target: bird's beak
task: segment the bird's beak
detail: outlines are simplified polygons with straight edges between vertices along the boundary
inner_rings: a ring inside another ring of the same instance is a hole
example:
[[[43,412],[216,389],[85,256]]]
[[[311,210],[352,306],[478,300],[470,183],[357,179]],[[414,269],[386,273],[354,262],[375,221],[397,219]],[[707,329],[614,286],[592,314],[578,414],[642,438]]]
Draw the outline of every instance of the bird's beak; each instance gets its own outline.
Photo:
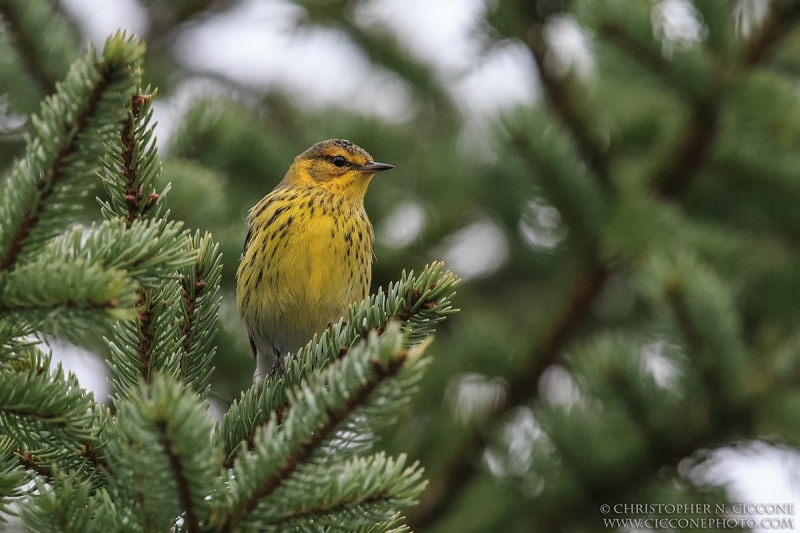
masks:
[[[366,172],[378,172],[387,170],[395,168],[393,165],[389,164],[375,162],[371,162],[359,167],[359,170]]]

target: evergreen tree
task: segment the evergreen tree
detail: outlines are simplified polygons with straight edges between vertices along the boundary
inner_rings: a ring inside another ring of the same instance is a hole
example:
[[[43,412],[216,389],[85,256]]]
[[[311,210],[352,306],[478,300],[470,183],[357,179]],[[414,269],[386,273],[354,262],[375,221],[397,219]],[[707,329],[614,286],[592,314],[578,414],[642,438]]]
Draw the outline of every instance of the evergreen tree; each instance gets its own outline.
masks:
[[[294,529],[403,527],[395,514],[416,499],[407,523],[416,531],[607,531],[599,506],[618,503],[726,503],[732,495],[700,474],[718,449],[759,442],[793,451],[798,445],[798,318],[800,134],[796,87],[800,64],[800,5],[794,0],[503,0],[489,2],[475,31],[488,53],[507,45],[526,51],[540,83],[542,101],[502,114],[481,137],[454,97],[447,78],[373,17],[359,16],[366,3],[355,0],[292,0],[301,10],[299,29],[325,28],[346,36],[372,64],[402,80],[413,102],[408,118],[390,122],[338,108],[308,109],[279,89],[260,91],[222,79],[227,95],[194,100],[165,149],[162,181],[149,122],[152,94],[139,90],[138,60],[162,97],[176,94],[181,83],[197,75],[177,60],[172,47],[186,27],[241,5],[234,0],[144,1],[150,19],[148,51],[122,39],[66,76],[83,40],[76,24],[48,0],[0,0],[0,87],[11,116],[28,115],[65,75],[58,94],[28,126],[7,126],[0,138],[0,164],[8,168],[24,149],[27,156],[9,170],[0,225],[0,401],[4,439],[0,448],[0,511],[17,508],[34,530],[122,528],[196,527],[233,530],[260,522]],[[244,236],[243,212],[279,181],[294,156],[319,139],[347,137],[398,168],[394,177],[372,185],[366,205],[378,231],[373,298],[308,346],[263,395],[247,387],[253,371],[245,336],[233,313],[233,274]],[[454,279],[437,265],[384,290],[400,271],[446,255],[477,227],[491,227],[506,248],[490,269],[459,286],[459,319],[445,322],[421,359],[422,339],[448,312]],[[115,373],[113,407],[99,406],[33,344],[36,332],[70,338],[106,356]],[[566,24],[586,37],[595,71],[587,75],[567,60],[554,35]],[[405,223],[404,205],[425,212],[419,235],[399,243],[380,238],[387,225]],[[215,431],[204,406],[211,385],[215,403],[236,396]],[[170,219],[184,220],[191,232],[167,219],[163,189],[169,181]],[[392,316],[412,323],[404,332],[383,325]],[[106,324],[107,345],[97,342],[99,325]],[[384,451],[366,450],[380,436]],[[101,220],[91,200],[102,197]],[[219,333],[211,338],[219,306]]]
[[[2,472],[0,510],[10,513],[15,500],[26,524],[35,531],[258,531],[313,530],[404,531],[398,511],[414,503],[425,484],[419,464],[371,450],[377,434],[409,400],[429,359],[421,357],[434,326],[452,311],[449,300],[457,280],[438,263],[371,296],[286,361],[286,372],[246,391],[216,426],[206,403],[215,348],[213,340],[220,304],[221,254],[209,234],[191,233],[169,219],[165,204],[169,187],[157,189],[161,168],[151,124],[153,92],[140,90],[140,62],[145,46],[121,33],[108,39],[99,58],[93,50],[73,67],[34,119],[25,157],[14,165],[5,184],[0,219],[0,433]],[[90,344],[99,331],[105,331],[115,390],[111,406],[98,403],[35,342],[39,335],[63,336],[78,344]],[[107,198],[100,201],[102,223],[69,226],[96,177],[101,176]]]

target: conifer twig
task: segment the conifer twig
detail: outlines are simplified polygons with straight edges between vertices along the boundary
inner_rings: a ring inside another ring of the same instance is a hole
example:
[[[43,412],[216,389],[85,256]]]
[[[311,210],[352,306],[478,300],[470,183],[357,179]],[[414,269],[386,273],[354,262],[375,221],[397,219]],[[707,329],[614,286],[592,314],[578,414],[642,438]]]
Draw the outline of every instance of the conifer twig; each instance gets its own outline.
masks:
[[[114,471],[105,459],[103,459],[95,448],[91,443],[85,442],[87,443],[81,443],[81,449],[82,455],[88,459],[97,470],[101,469],[109,474],[113,474]]]
[[[704,166],[717,135],[719,122],[719,109],[716,104],[699,104],[693,106],[692,117],[686,129],[682,135],[674,154],[669,157],[665,164],[655,177],[655,193],[663,199],[670,200],[679,197],[691,183],[697,171]]]
[[[194,265],[195,275],[193,290],[190,291],[191,287],[189,285],[190,281],[187,276],[182,276],[181,281],[181,295],[184,301],[186,308],[186,316],[184,321],[182,321],[180,328],[183,335],[183,346],[186,354],[191,353],[192,334],[195,323],[195,310],[197,306],[197,301],[201,293],[207,284],[203,279],[203,274],[196,264]]]
[[[331,325],[317,338],[287,359],[285,374],[274,378],[262,389],[251,387],[233,404],[223,420],[221,434],[225,440],[226,468],[231,468],[239,449],[253,450],[254,435],[269,423],[271,414],[275,414],[280,424],[288,414],[288,391],[301,385],[313,372],[333,362],[345,359],[349,351],[373,331],[381,336],[392,321],[399,320],[409,335],[409,345],[417,344],[433,332],[435,326],[454,311],[450,302],[459,279],[449,271],[442,272],[443,263],[428,265],[419,275],[404,272],[401,281],[377,292],[359,304],[351,306],[343,320]]]
[[[550,334],[543,337],[531,360],[531,372],[526,372],[527,380],[517,380],[511,384],[509,397],[497,410],[491,419],[498,420],[511,408],[538,394],[538,383],[542,372],[557,359],[566,343],[583,321],[596,297],[603,290],[612,266],[601,261],[596,265],[587,269],[577,283],[564,313],[554,324]],[[654,181],[656,194],[666,200],[674,200],[687,188],[697,173],[707,162],[719,125],[717,107],[694,106],[693,117],[683,134],[675,152],[657,173]],[[421,530],[441,519],[480,469],[475,460],[485,446],[492,427],[483,427],[473,432],[438,477],[432,479],[430,487],[420,505],[408,519],[413,529]],[[769,53],[800,19],[800,8],[783,6],[773,9],[758,33],[749,40],[744,62],[746,67],[752,67],[766,59]],[[566,98],[566,91],[560,90],[559,82],[548,75],[543,67],[544,53],[541,42],[537,45],[535,40],[530,46],[544,87],[554,108],[568,127],[579,125]],[[702,443],[693,444],[675,452],[675,457],[658,463],[662,465],[679,461],[698,448]],[[576,141],[582,138],[581,130],[577,130]]]
[[[420,300],[420,292],[416,289],[412,289],[411,308],[405,304],[401,313],[396,317],[388,316],[382,326],[376,326],[371,329],[363,328],[362,335],[365,339],[368,338],[370,332],[373,331],[380,337],[385,331],[394,318],[406,323],[425,309],[430,309],[436,304],[431,300],[425,300],[421,306],[415,308],[415,304]],[[285,418],[290,408],[290,403],[287,401],[282,405],[274,409],[274,413],[279,424]],[[254,432],[269,423],[269,419],[266,419],[261,425],[255,428],[253,432],[245,437],[244,439],[248,446],[248,449],[252,448]],[[345,357],[349,350],[348,346],[341,346],[338,353],[338,358]],[[226,462],[226,466],[232,466],[233,456]]]
[[[314,377],[299,385],[291,395],[292,408],[287,419],[280,425],[274,417],[256,436],[254,449],[239,454],[229,477],[233,499],[219,504],[214,519],[219,531],[237,531],[249,525],[284,524],[291,516],[309,509],[330,508],[327,520],[335,520],[335,513],[350,513],[357,508],[364,510],[377,522],[383,523],[393,516],[397,506],[405,507],[413,504],[424,486],[418,466],[404,467],[405,455],[395,460],[381,453],[365,458],[358,455],[370,448],[375,435],[365,439],[350,437],[365,430],[363,415],[374,418],[397,409],[406,403],[409,395],[415,389],[427,361],[420,358],[428,342],[409,347],[410,330],[402,333],[399,323],[393,323],[382,337],[371,332],[368,342],[358,344],[347,357],[336,360]],[[337,465],[335,460],[322,476],[309,476],[308,465],[351,457],[351,462]],[[305,504],[296,504],[292,500],[320,485],[323,491]],[[370,508],[366,499],[390,490],[385,500]],[[335,511],[349,501],[354,502],[354,507]],[[369,432],[378,432],[379,426],[369,425]]]
[[[529,359],[528,367],[519,373],[519,377],[510,383],[509,392],[502,404],[498,406],[492,419],[497,422],[473,432],[455,455],[453,460],[444,468],[444,473],[433,479],[427,492],[427,497],[421,501],[419,506],[408,518],[413,530],[421,530],[446,515],[462,490],[480,471],[476,464],[480,451],[484,449],[494,429],[502,423],[503,413],[537,395],[540,377],[547,368],[556,363],[570,337],[583,322],[597,296],[602,290],[611,272],[610,265],[600,265],[588,268],[575,284],[567,305],[562,315],[543,336]]]
[[[26,469],[32,471],[48,480],[52,478],[52,472],[48,470],[36,461],[36,456],[27,451],[20,448],[15,451],[18,456],[20,465]],[[89,460],[96,470],[103,470],[108,474],[113,475],[113,471],[109,464],[103,459],[90,443],[80,443],[81,456]]]
[[[609,20],[602,23],[600,27],[603,36],[623,50],[641,65],[680,94],[694,100],[699,96],[688,91],[686,86],[681,83],[680,76],[674,73],[671,66],[662,54],[642,45],[621,25],[617,21]]]
[[[185,511],[185,522],[188,533],[198,533],[200,528],[198,517],[193,504],[190,485],[186,477],[184,470],[184,466],[180,456],[173,449],[173,444],[167,431],[166,425],[166,421],[160,420],[156,425],[160,435],[161,443],[168,458],[178,485],[182,507]]]
[[[137,306],[142,309],[137,315],[141,328],[141,334],[138,339],[138,351],[140,367],[139,370],[145,383],[149,382],[150,378],[150,358],[149,353],[155,337],[153,318],[154,307],[148,291],[141,288],[137,290],[138,297]]]
[[[15,452],[18,458],[19,464],[25,469],[33,472],[47,480],[48,480],[52,477],[52,473],[41,465],[37,463],[35,457],[28,452],[20,448],[18,448]]]
[[[766,61],[780,41],[792,30],[800,17],[800,4],[792,0],[774,0],[771,4],[770,12],[756,32],[749,40],[745,49],[744,63],[745,67],[753,67]]]
[[[527,44],[533,56],[539,79],[551,106],[571,134],[584,159],[605,189],[609,189],[613,186],[609,173],[607,155],[589,128],[576,101],[574,93],[576,89],[566,78],[558,78],[546,68],[547,43],[543,34],[544,24],[534,24],[531,29]]]
[[[153,95],[136,94],[131,98],[131,116],[124,123],[121,133],[122,149],[121,153],[122,165],[122,174],[125,179],[125,198],[128,204],[127,221],[129,225],[135,220],[138,214],[138,204],[143,194],[142,188],[138,178],[139,170],[138,160],[134,159],[134,153],[139,142],[136,136],[136,126],[139,113],[144,103],[151,99]],[[158,198],[157,194],[153,193],[148,201],[148,205],[152,206]]]
[[[103,128],[90,128],[90,123],[98,113],[111,115],[117,111],[112,101],[104,104],[108,91],[127,90],[124,86],[133,83],[133,75],[127,67],[143,53],[143,46],[132,39],[126,39],[123,33],[109,39],[103,57],[95,59],[93,50],[84,63],[75,65],[58,91],[42,108],[40,115],[32,120],[39,136],[28,142],[26,160],[18,164],[9,177],[9,185],[27,189],[23,196],[4,204],[7,227],[0,226],[4,249],[0,258],[0,272],[8,270],[16,264],[29,238],[35,233],[46,207],[50,205],[55,213],[68,211],[74,204],[74,199],[61,198],[63,203],[52,205],[51,196],[58,200],[61,182],[70,178],[69,170],[74,165],[94,164],[93,147],[86,146],[86,136],[97,135]],[[53,236],[58,233],[58,226],[47,226],[43,235],[36,235],[40,239]],[[63,108],[69,109],[77,106],[73,115],[58,116]],[[82,155],[87,160],[81,160],[78,155]],[[76,102],[77,97],[85,100]]]
[[[141,187],[137,187],[138,165],[133,156],[137,145],[136,132],[136,120],[145,96],[138,94],[132,96],[131,103],[131,116],[127,116],[120,134],[122,145],[121,155],[122,163],[122,174],[125,179],[125,197],[128,202],[128,212],[126,218],[128,226],[136,219],[137,211],[136,207],[141,194]],[[152,317],[153,311],[149,293],[144,287],[136,289],[137,299],[136,307],[142,310],[138,314],[138,318],[141,324],[142,334],[138,340],[140,367],[143,380],[148,383],[150,362],[148,353],[154,339],[154,333],[152,329]]]
[[[74,125],[67,125],[67,127],[75,128],[76,133],[69,137],[67,143],[62,146],[50,169],[51,180],[41,180],[37,185],[37,199],[28,211],[13,237],[9,248],[6,254],[0,261],[0,271],[6,270],[15,264],[23,246],[24,241],[38,221],[45,207],[47,200],[53,192],[62,174],[63,169],[69,156],[74,153],[78,146],[79,133],[85,129],[88,119],[95,112],[98,103],[103,93],[111,81],[111,70],[104,70],[103,76],[95,86],[87,106],[74,123]]]
[[[407,357],[407,350],[403,350],[392,359],[386,368],[378,364],[374,365],[375,375],[374,379],[366,382],[350,400],[338,412],[330,412],[327,422],[311,435],[298,452],[288,457],[283,466],[275,475],[265,480],[258,489],[245,501],[240,510],[243,515],[255,510],[259,501],[273,493],[300,465],[306,461],[340,423],[344,421],[355,409],[364,403],[370,395],[380,384],[396,375],[405,364]]]

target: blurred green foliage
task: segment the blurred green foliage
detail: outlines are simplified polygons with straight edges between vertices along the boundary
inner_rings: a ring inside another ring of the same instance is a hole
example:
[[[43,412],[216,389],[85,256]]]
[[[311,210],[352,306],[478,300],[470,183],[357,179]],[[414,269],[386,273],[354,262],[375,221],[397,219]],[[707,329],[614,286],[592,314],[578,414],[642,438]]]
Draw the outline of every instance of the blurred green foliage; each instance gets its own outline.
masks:
[[[791,0],[773,0],[764,19],[753,20],[752,2],[716,0],[496,0],[488,3],[473,35],[488,50],[514,43],[533,57],[543,99],[502,113],[474,134],[474,117],[453,98],[453,81],[417,55],[388,27],[364,24],[357,14],[368,2],[353,0],[294,0],[305,14],[294,22],[303,28],[326,27],[347,36],[375,66],[392,71],[408,88],[413,100],[411,115],[392,122],[340,108],[308,109],[278,89],[245,89],[227,80],[225,95],[194,99],[163,150],[171,210],[191,227],[212,232],[224,255],[223,297],[213,400],[226,405],[249,384],[254,364],[234,309],[234,275],[244,236],[244,213],[279,182],[295,155],[326,137],[348,138],[398,169],[372,183],[365,205],[378,231],[373,289],[432,260],[453,256],[455,248],[475,260],[488,252],[464,238],[464,229],[488,224],[504,245],[499,268],[466,280],[455,301],[464,312],[444,325],[431,349],[435,360],[410,410],[383,442],[391,452],[407,451],[424,465],[431,482],[410,522],[416,531],[584,531],[605,529],[597,509],[602,502],[725,502],[724,489],[690,474],[714,448],[760,439],[783,446],[798,447],[797,387],[800,383],[800,209],[800,107],[796,90],[800,68],[799,6]],[[78,53],[79,27],[49,0],[0,0],[0,93],[12,112],[26,115]],[[159,86],[159,100],[167,101],[183,82],[201,76],[177,61],[173,44],[182,31],[238,5],[233,0],[176,1],[144,2],[151,24],[145,80]],[[589,79],[559,62],[550,29],[566,20],[581,27],[595,67]],[[425,214],[419,233],[400,245],[381,237],[385,227],[413,224],[408,211],[395,211],[409,201]],[[23,147],[17,130],[0,134],[0,166],[8,167]],[[689,33],[669,33],[663,16],[671,4],[687,12]]]

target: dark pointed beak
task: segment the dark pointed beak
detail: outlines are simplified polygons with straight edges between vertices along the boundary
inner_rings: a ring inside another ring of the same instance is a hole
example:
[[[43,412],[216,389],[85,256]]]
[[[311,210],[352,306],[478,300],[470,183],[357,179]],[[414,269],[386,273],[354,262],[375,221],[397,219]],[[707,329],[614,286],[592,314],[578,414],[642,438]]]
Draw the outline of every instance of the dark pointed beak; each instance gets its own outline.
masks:
[[[378,172],[387,170],[395,168],[393,165],[389,164],[375,162],[371,162],[359,167],[359,170],[366,172]]]

